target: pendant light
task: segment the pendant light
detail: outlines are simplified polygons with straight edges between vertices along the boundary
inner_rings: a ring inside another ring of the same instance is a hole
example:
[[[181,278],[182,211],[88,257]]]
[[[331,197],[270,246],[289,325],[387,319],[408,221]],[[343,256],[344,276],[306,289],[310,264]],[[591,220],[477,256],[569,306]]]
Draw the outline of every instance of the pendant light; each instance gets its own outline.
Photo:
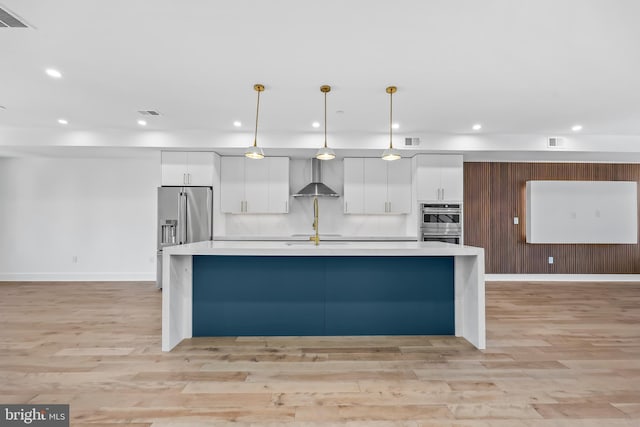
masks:
[[[392,137],[392,128],[393,130],[392,117],[393,105],[392,101],[393,95],[398,89],[394,86],[390,86],[386,88],[386,92],[390,95],[390,124],[389,131],[390,139],[389,148],[384,151],[382,155],[382,159],[389,161],[397,160],[401,158],[400,154],[397,150],[393,148]]]
[[[333,150],[327,146],[327,118],[326,97],[327,93],[331,91],[331,87],[327,85],[320,86],[320,90],[324,95],[324,146],[318,150],[315,157],[321,160],[331,160],[335,158],[335,154]]]
[[[254,84],[254,90],[258,93],[257,97],[256,120],[254,137],[254,141],[253,145],[246,149],[244,153],[245,156],[252,159],[262,159],[265,157],[262,149],[257,146],[257,141],[258,119],[259,107],[260,93],[265,90],[264,85],[260,84]]]

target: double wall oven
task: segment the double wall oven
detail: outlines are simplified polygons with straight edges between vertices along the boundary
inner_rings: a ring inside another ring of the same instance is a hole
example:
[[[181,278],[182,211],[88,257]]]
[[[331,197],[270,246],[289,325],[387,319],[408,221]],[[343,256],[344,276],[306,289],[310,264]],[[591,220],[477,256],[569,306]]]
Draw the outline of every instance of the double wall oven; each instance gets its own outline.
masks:
[[[451,203],[420,203],[420,210],[421,214],[420,235],[422,241],[437,241],[456,244],[462,244],[462,209],[461,204]]]

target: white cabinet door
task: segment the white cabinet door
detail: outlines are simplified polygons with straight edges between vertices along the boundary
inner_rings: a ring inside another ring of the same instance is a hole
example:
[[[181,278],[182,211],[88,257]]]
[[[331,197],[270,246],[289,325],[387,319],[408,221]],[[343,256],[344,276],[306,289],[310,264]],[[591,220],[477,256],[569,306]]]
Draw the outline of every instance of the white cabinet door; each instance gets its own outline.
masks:
[[[220,208],[222,213],[240,213],[244,212],[245,200],[245,157],[221,157],[221,195],[220,193],[221,204]]]
[[[419,201],[452,201],[463,202],[463,156],[459,155],[418,155],[416,159],[417,164],[416,179],[417,197]]]
[[[268,158],[260,160],[247,159],[243,157],[225,157],[221,157],[221,212],[226,213],[252,213],[256,214],[271,213],[287,213],[289,197],[289,161],[288,157]]]
[[[391,213],[402,214],[411,212],[411,159],[402,159],[391,162],[376,158],[345,158],[344,163],[344,212],[351,214],[386,214]]]
[[[441,200],[463,202],[463,156],[459,155],[441,155],[440,158],[441,182]]]
[[[186,185],[187,180],[186,176],[187,152],[161,151],[161,185],[166,186],[171,186]]]
[[[165,151],[161,153],[162,185],[180,186],[184,185],[191,186],[213,186],[214,169],[213,164],[214,154],[211,152],[175,152]]]
[[[391,213],[402,214],[411,212],[412,199],[411,196],[411,160],[405,158],[387,162],[387,213]]]
[[[271,157],[267,159],[269,162],[269,193],[268,198],[269,202],[268,211],[270,213],[288,213],[289,195],[289,157]]]
[[[267,213],[269,209],[269,168],[270,162],[268,158],[260,160],[250,159],[245,159],[245,163],[244,167],[245,173],[245,213]]]
[[[214,169],[213,165],[214,159],[214,154],[211,152],[187,152],[187,184],[193,186],[213,186],[213,181]]]
[[[387,161],[377,158],[364,158],[364,212],[370,214],[379,214],[388,212],[387,186]]]
[[[416,178],[417,200],[420,201],[437,201],[441,199],[441,176],[439,155],[416,155]]]
[[[344,213],[349,214],[360,214],[364,213],[364,158],[345,158],[343,162],[344,172]]]

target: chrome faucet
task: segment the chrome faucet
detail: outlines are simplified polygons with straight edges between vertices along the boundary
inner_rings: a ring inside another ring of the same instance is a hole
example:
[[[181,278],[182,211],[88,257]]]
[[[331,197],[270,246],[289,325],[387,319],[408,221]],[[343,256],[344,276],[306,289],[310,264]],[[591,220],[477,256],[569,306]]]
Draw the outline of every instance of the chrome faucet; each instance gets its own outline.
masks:
[[[318,223],[319,215],[319,211],[318,198],[314,196],[314,217],[313,228],[315,231],[315,235],[310,237],[309,241],[310,240],[314,242],[316,246],[319,245],[320,240],[319,235],[319,227]]]

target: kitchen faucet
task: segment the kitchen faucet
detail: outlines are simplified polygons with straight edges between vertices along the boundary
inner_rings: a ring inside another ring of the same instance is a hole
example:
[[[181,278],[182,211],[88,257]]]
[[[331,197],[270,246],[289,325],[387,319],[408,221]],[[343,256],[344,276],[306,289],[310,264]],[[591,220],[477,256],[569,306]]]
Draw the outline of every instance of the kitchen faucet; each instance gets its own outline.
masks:
[[[319,211],[318,198],[314,196],[314,217],[313,228],[315,231],[315,235],[310,237],[309,241],[310,240],[314,242],[316,246],[319,245],[320,240],[319,235],[318,221],[319,217]]]

